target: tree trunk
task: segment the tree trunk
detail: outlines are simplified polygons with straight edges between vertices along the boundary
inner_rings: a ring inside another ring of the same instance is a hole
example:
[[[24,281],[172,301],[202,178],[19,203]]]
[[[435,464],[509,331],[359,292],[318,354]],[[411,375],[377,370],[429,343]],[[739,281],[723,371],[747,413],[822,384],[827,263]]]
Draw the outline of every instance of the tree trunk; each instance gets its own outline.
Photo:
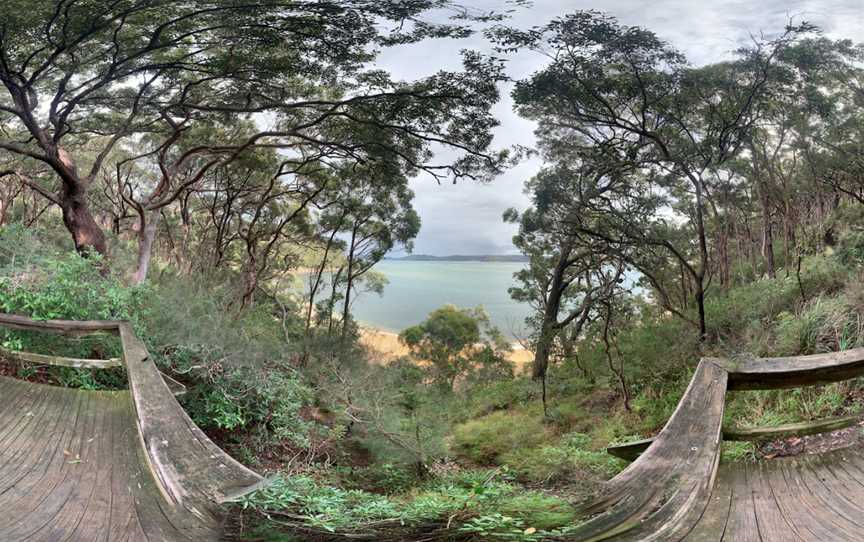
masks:
[[[701,343],[707,339],[707,328],[704,302],[705,296],[703,281],[701,279],[696,281],[696,292],[695,296],[698,309],[698,317],[700,340]]]
[[[344,268],[340,267],[335,274],[331,274],[331,285],[330,300],[328,308],[328,336],[332,335],[334,321],[333,318],[333,313],[335,306],[338,286]]]
[[[541,332],[536,347],[531,376],[535,379],[544,379],[548,368],[548,362],[555,336],[559,330],[558,319],[563,292],[564,274],[571,251],[568,247],[563,248],[553,271],[552,282],[546,300]]]
[[[258,284],[259,276],[257,268],[257,261],[252,257],[249,262],[247,262],[246,267],[243,273],[243,281],[244,287],[241,302],[241,312],[246,309],[252,307],[254,303],[255,293]]]
[[[98,254],[103,256],[107,255],[107,245],[104,233],[93,216],[87,200],[86,190],[79,186],[71,187],[64,182],[64,189],[60,195],[60,204],[64,223],[67,229],[71,233],[76,250],[80,255]]]
[[[707,338],[707,328],[705,318],[704,297],[705,295],[704,284],[709,262],[706,233],[704,222],[703,187],[703,181],[701,177],[694,177],[694,181],[696,197],[696,224],[699,246],[700,262],[699,269],[695,276],[696,288],[696,299],[698,307],[700,336],[700,341],[705,341]]]
[[[136,285],[141,284],[146,280],[152,256],[152,252],[161,216],[160,211],[143,211],[141,216],[140,227],[138,234],[138,245],[137,268],[133,275],[132,282]]]
[[[758,188],[760,193],[760,204],[763,222],[762,235],[762,252],[765,262],[767,275],[772,279],[776,277],[776,269],[774,256],[773,237],[772,227],[770,213],[770,204],[768,196],[767,189],[761,181]]]
[[[312,315],[314,306],[314,301],[321,283],[323,274],[326,272],[327,263],[330,252],[333,245],[334,239],[339,230],[339,226],[335,226],[332,231],[327,243],[323,257],[320,265],[316,271],[314,280],[310,287],[309,301],[307,309],[305,328],[305,335],[308,336],[311,328]]]
[[[540,335],[536,346],[532,369],[532,377],[535,379],[544,379],[548,368],[548,361],[551,353],[551,349],[556,333],[555,321],[549,319],[548,310],[545,313]]]
[[[342,324],[342,330],[341,334],[343,339],[347,336],[348,325],[350,317],[350,298],[354,277],[353,272],[354,258],[354,254],[356,239],[357,227],[356,224],[352,231],[352,235],[349,247],[347,272],[346,279],[346,285],[343,309]]]

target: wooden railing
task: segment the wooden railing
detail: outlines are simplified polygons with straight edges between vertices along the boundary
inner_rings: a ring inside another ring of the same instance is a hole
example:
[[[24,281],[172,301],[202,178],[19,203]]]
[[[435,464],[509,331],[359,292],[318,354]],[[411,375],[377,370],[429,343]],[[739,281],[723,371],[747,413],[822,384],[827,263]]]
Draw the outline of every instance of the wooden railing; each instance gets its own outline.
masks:
[[[211,441],[195,424],[174,398],[185,389],[184,385],[158,371],[143,342],[134,333],[130,324],[122,321],[74,321],[52,320],[38,321],[16,315],[0,314],[0,327],[21,330],[45,332],[77,337],[109,332],[120,337],[123,353],[122,359],[97,360],[68,358],[23,352],[7,351],[9,355],[25,362],[65,366],[103,369],[120,366],[125,368],[129,384],[129,391],[136,416],[138,433],[147,465],[165,499],[173,505],[181,506],[198,515],[206,515],[210,507],[259,487],[264,479],[232,458]]]
[[[727,390],[750,390],[783,389],[836,382],[864,375],[864,347],[840,352],[802,356],[732,360],[721,358],[704,358],[703,362],[711,362],[726,371],[728,380]],[[804,436],[830,432],[850,427],[864,420],[864,415],[853,415],[786,424],[777,426],[753,427],[723,427],[722,438],[727,441],[758,441],[771,440],[793,436]],[[654,442],[653,437],[606,448],[609,454],[627,460],[633,461]]]
[[[706,510],[716,481],[720,457],[720,444],[725,437],[746,440],[833,430],[857,423],[858,417],[847,417],[769,428],[741,429],[721,427],[727,390],[781,389],[839,381],[864,375],[864,348],[830,354],[781,358],[758,358],[736,361],[713,358],[703,358],[675,411],[657,437],[610,448],[609,453],[635,459],[628,467],[608,482],[598,494],[578,509],[585,521],[569,534],[577,540],[679,540],[688,535]]]

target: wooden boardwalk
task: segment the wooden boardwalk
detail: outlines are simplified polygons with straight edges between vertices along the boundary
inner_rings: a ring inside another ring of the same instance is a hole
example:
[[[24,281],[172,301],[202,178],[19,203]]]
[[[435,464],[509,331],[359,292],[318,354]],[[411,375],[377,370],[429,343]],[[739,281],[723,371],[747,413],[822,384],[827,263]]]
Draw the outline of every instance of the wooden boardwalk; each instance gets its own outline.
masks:
[[[580,509],[584,519],[568,540],[589,541],[787,542],[864,541],[864,448],[856,446],[827,453],[751,463],[720,464],[720,445],[724,437],[742,440],[793,433],[809,434],[854,424],[859,419],[850,417],[780,427],[743,430],[722,427],[726,391],[731,390],[789,388],[837,381],[864,375],[864,348],[837,353],[785,358],[759,358],[742,361],[706,358],[701,360],[689,386],[669,421],[657,437],[608,450],[618,456],[637,459]]]
[[[714,489],[700,520],[684,539],[689,542],[814,542],[818,541],[857,542],[864,540],[864,458],[857,448],[832,451],[823,455],[812,455],[778,459],[756,463],[738,463],[721,466]]]
[[[260,485],[261,477],[239,464],[217,447],[192,422],[175,399],[172,391],[126,323],[106,323],[103,330],[119,333],[124,349],[124,360],[130,384],[129,391],[101,392],[66,389],[0,377],[0,542],[166,542],[219,540],[221,535],[221,502]],[[98,323],[35,322],[0,314],[0,325],[73,334],[88,332],[86,326]]]
[[[160,373],[129,325],[123,322],[35,322],[21,317],[0,314],[0,326],[72,335],[115,332],[120,338],[124,352],[121,360],[85,360],[6,352],[31,362],[95,368],[120,365],[126,369],[130,390],[107,392],[72,390],[0,377],[0,542],[150,542],[211,541],[220,540],[222,503],[264,484],[261,477],[222,452],[192,421],[173,397],[181,386]],[[835,354],[737,361],[703,358],[672,417],[657,437],[609,450],[617,455],[636,459],[580,509],[583,520],[565,540],[589,541],[726,542],[785,542],[864,541],[864,448],[853,447],[824,454],[746,464],[719,464],[722,438],[753,439],[761,436],[826,431],[856,422],[855,418],[821,420],[811,424],[742,430],[722,427],[726,391],[794,387],[841,380],[864,374],[864,348]]]

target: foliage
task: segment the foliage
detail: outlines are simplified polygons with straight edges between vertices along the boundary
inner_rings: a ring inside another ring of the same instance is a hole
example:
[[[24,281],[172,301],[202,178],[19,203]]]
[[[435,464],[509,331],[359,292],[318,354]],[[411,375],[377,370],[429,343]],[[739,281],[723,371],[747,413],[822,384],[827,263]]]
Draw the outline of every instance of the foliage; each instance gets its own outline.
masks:
[[[481,308],[473,309],[460,309],[451,305],[445,305],[429,314],[425,321],[402,331],[399,337],[400,341],[410,349],[415,360],[429,363],[432,371],[431,377],[445,389],[454,390],[457,379],[478,370],[488,373],[503,375],[512,374],[512,369],[508,365],[503,356],[508,347],[500,331],[492,326],[487,314]]]
[[[552,437],[537,414],[520,411],[498,411],[456,426],[453,431],[452,451],[458,455],[482,465],[497,462],[500,457],[515,449],[542,444]]]
[[[307,477],[278,478],[267,487],[243,498],[240,503],[242,509],[251,509],[270,516],[276,524],[297,525],[302,521],[303,528],[315,532],[370,536],[377,532],[380,540],[410,540],[413,532],[417,533],[438,531],[459,532],[483,536],[495,540],[541,540],[551,535],[564,533],[575,516],[571,507],[559,499],[532,492],[519,494],[511,484],[496,480],[488,472],[447,477],[428,484],[402,499],[389,498],[354,490],[344,490],[327,486]]]
[[[568,480],[589,489],[595,488],[597,483],[612,477],[622,469],[624,463],[602,450],[597,451],[587,448],[592,439],[588,435],[577,433],[560,436],[555,444],[545,444],[534,448],[529,445],[506,452],[500,457],[500,463],[508,468],[517,477],[528,482],[543,484]]]
[[[115,276],[104,276],[99,257],[87,259],[69,253],[59,256],[39,255],[38,243],[21,237],[20,230],[3,228],[0,232],[0,243],[8,247],[14,243],[25,243],[12,250],[6,249],[0,282],[0,311],[25,315],[38,320],[53,319],[92,320],[128,320],[136,323],[147,314],[143,303],[149,292],[144,287],[127,287]]]
[[[85,320],[129,320],[139,332],[148,311],[146,300],[150,293],[148,287],[127,287],[115,276],[103,274],[99,257],[86,259],[73,253],[57,256],[14,229],[0,229],[0,244],[6,247],[0,281],[0,312],[23,315],[39,320],[56,319]],[[94,335],[72,340],[59,336],[37,332],[4,330],[0,333],[3,348],[44,354],[83,358],[108,358],[121,356],[122,352],[119,342],[114,336]],[[91,370],[54,367],[40,369],[24,366],[19,373],[22,377],[32,377],[38,372],[61,385],[89,389],[112,388],[125,386],[125,375],[122,370]],[[23,243],[13,247],[12,243]]]

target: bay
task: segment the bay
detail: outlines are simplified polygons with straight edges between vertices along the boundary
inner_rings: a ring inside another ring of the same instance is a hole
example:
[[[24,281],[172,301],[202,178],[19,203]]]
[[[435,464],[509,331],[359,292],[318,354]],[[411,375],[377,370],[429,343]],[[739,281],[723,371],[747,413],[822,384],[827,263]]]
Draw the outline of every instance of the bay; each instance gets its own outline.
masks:
[[[483,307],[489,315],[492,323],[506,336],[516,339],[526,335],[524,319],[531,312],[527,304],[517,303],[510,298],[508,288],[515,285],[513,274],[527,264],[508,262],[469,262],[384,260],[375,266],[375,270],[384,274],[389,281],[381,296],[373,293],[365,293],[352,304],[352,315],[362,325],[386,331],[397,332],[423,321],[430,312],[446,304],[451,304],[461,308]]]

